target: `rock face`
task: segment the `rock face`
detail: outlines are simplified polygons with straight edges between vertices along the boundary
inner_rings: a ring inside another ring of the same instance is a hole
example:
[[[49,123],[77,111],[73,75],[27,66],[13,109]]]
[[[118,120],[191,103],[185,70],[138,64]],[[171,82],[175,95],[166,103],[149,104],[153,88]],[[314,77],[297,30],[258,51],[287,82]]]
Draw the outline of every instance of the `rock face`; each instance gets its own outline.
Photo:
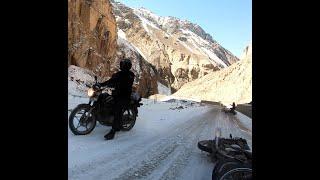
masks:
[[[94,84],[94,73],[91,71],[90,70],[79,67],[72,65],[71,64],[68,68],[68,94],[81,96],[86,97],[87,95],[87,90],[89,88],[84,85],[86,84],[90,85]]]
[[[251,43],[245,49],[242,56],[241,55],[241,60],[232,65],[231,66],[219,71],[210,73],[203,77],[197,80],[188,83],[181,87],[181,89],[172,95],[174,96],[188,98],[193,98],[203,100],[221,102],[225,104],[231,104],[233,101],[237,104],[244,103],[248,103],[252,101],[252,48]]]
[[[130,8],[118,2],[111,1],[114,8],[114,12],[119,30],[123,31],[128,42],[140,53],[142,57],[154,67],[158,74],[158,80],[164,85],[172,88],[173,92],[186,83],[193,81],[211,72],[225,68],[238,61],[238,58],[234,56],[220,45],[208,34],[199,26],[190,22],[177,19],[173,17],[161,17],[143,8],[137,9]]]
[[[68,65],[73,65],[91,70],[97,75],[104,77],[110,75],[110,65],[114,60],[115,55],[117,48],[117,35],[115,18],[112,12],[112,6],[108,0],[68,0]]]
[[[97,75],[101,81],[107,80],[114,72],[118,71],[119,61],[124,58],[128,58],[132,60],[133,64],[132,70],[136,76],[135,82],[138,87],[138,92],[144,97],[148,97],[153,94],[163,93],[167,94],[179,89],[183,85],[191,81],[198,79],[211,72],[225,68],[238,61],[238,59],[220,45],[198,25],[172,17],[160,17],[145,9],[132,9],[122,4],[107,0],[68,0],[68,63],[73,71],[84,71],[84,69],[93,75]],[[76,83],[83,83],[87,81],[80,78]]]
[[[133,66],[132,70],[136,76],[135,83],[137,83],[138,91],[143,97],[147,97],[158,92],[157,86],[158,78],[158,74],[156,69],[142,57],[138,51],[128,43],[124,36],[118,38],[118,36],[116,20],[113,14],[112,6],[108,0],[68,0],[68,59],[69,71],[82,73],[87,72],[92,76],[97,75],[99,78],[100,82],[109,79],[112,74],[119,70],[119,61],[123,58],[129,58],[132,60]],[[75,82],[79,84],[83,84],[88,81],[88,78],[82,79],[85,76],[79,76]],[[75,79],[70,73],[70,79]]]

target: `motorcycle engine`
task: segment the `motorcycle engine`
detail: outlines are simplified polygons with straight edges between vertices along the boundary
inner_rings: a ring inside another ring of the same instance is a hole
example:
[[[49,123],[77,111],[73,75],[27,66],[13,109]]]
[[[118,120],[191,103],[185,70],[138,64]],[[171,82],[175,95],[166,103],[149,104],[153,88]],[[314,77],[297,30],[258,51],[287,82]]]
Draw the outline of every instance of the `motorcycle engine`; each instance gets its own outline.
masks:
[[[98,118],[99,118],[99,122],[104,125],[111,125],[114,119],[114,116],[110,113],[104,111],[103,113],[99,113]]]

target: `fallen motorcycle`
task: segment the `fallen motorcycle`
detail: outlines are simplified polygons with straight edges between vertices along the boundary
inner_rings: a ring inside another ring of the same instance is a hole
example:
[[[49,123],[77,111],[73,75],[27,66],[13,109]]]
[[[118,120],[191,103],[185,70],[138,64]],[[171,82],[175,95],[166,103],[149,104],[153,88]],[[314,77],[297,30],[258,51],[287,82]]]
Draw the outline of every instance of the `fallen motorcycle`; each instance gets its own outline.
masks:
[[[226,113],[230,113],[234,115],[238,114],[237,113],[235,110],[225,107],[221,109],[223,110],[222,111]]]
[[[243,179],[248,180],[252,179],[252,154],[246,140],[238,137],[235,138],[234,139],[230,133],[230,138],[221,138],[221,130],[217,128],[215,138],[214,140],[204,140],[198,142],[198,148],[203,151],[210,153],[211,160],[215,163],[215,166],[212,173],[212,180]]]

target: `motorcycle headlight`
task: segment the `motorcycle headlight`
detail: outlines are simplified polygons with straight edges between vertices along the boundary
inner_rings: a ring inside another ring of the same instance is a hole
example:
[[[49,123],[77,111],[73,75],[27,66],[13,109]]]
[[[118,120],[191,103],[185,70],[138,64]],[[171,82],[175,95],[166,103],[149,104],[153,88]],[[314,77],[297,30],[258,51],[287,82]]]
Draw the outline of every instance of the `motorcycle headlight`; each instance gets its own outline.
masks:
[[[87,93],[89,97],[92,97],[93,96],[95,92],[93,88],[89,88]]]

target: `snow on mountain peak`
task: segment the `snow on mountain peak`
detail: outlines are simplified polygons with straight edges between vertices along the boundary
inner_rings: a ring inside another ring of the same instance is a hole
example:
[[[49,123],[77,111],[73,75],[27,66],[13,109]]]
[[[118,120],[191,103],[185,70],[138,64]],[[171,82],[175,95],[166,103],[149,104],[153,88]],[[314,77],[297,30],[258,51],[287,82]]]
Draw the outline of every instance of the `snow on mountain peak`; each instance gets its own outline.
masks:
[[[147,14],[150,14],[155,15],[153,12],[143,7],[139,7],[141,8],[136,9]]]
[[[153,65],[155,69],[159,72],[159,78],[163,84],[168,87],[172,87],[174,91],[178,89],[185,83],[199,78],[209,73],[229,66],[239,59],[233,55],[212,39],[210,35],[203,30],[200,26],[189,21],[170,16],[160,16],[145,8],[131,8],[119,3],[113,3],[117,24],[120,30],[118,36],[124,37],[135,47],[136,51],[140,53],[146,61]]]

